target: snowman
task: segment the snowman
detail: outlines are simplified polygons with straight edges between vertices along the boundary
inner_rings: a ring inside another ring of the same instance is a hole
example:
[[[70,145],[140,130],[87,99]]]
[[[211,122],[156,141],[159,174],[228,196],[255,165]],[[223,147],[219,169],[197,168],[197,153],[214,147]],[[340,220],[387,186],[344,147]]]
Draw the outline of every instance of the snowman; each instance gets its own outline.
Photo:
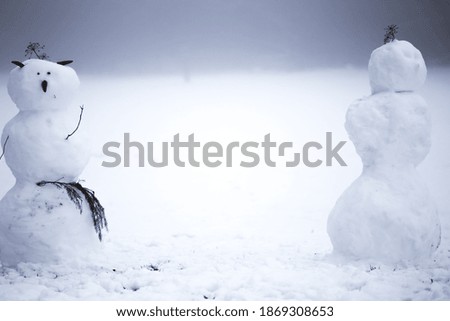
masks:
[[[374,50],[371,55],[368,68],[372,95],[357,101],[348,108],[345,127],[363,163],[362,173],[338,200],[328,219],[328,233],[334,248],[334,252],[353,259],[369,259],[388,264],[409,263],[417,264],[430,257],[440,244],[440,224],[436,208],[429,193],[416,168],[424,159],[430,150],[430,117],[427,105],[423,98],[415,92],[425,83],[427,70],[421,52],[407,41],[394,40]]]
[[[75,260],[85,257],[98,246],[97,237],[101,239],[101,229],[107,226],[103,209],[92,191],[81,186],[77,181],[89,159],[88,139],[79,128],[83,109],[77,110],[71,103],[79,86],[79,80],[75,71],[67,65],[72,61],[62,61],[57,63],[36,59],[30,59],[23,62],[12,61],[17,67],[11,71],[8,84],[8,93],[19,110],[18,114],[8,122],[3,131],[1,142],[6,163],[16,178],[16,183],[0,202],[0,264],[12,266],[20,262],[51,263]]]

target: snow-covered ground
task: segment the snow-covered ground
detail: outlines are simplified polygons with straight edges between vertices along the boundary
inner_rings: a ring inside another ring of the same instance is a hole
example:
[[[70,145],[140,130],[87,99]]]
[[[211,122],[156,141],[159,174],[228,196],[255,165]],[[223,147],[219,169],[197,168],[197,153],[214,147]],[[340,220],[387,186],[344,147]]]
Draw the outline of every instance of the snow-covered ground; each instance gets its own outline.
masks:
[[[378,300],[450,300],[450,156],[448,139],[450,116],[449,69],[431,69],[426,83],[420,93],[429,104],[433,119],[432,150],[419,169],[437,203],[442,223],[442,244],[432,260],[419,266],[388,266],[368,261],[346,262],[331,255],[332,248],[326,230],[327,217],[339,196],[361,172],[361,162],[347,136],[344,126],[345,112],[352,101],[370,94],[367,71],[350,69],[311,71],[288,74],[259,73],[193,76],[189,83],[180,77],[80,76],[82,86],[78,102],[86,107],[82,126],[91,133],[94,155],[82,176],[85,185],[93,189],[106,208],[110,229],[102,254],[88,262],[66,265],[20,264],[17,269],[2,267],[0,271],[0,299],[7,300],[279,300],[345,300],[349,299]],[[131,168],[107,168],[100,166],[103,160],[102,145],[109,141],[123,142],[124,132],[130,133],[132,141],[155,142],[156,149],[179,133],[184,140],[191,132],[203,144],[209,141],[230,142],[262,141],[267,132],[277,142],[292,141],[299,152],[304,143],[311,141],[325,142],[325,132],[333,132],[333,141],[348,140],[340,154],[349,166],[309,168],[303,165],[293,168],[259,166],[255,168],[226,167],[210,168],[179,168],[172,164],[167,168],[138,167],[135,154]],[[17,111],[6,91],[6,75],[0,79],[0,129]],[[3,159],[0,163],[0,198],[13,186],[14,179]]]

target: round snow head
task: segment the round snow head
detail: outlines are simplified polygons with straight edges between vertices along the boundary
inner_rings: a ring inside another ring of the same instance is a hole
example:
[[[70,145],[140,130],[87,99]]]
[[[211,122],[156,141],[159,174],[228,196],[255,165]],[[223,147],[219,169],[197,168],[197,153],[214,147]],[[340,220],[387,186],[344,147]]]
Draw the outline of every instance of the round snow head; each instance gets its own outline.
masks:
[[[10,73],[8,84],[8,92],[11,98],[20,110],[48,110],[65,108],[69,105],[79,86],[79,80],[77,74],[72,68],[48,61],[35,59],[31,59],[23,62],[24,66],[14,68]]]
[[[369,76],[372,93],[376,93],[384,91],[393,91],[397,92],[406,91],[414,91],[418,89],[424,84],[427,73],[425,62],[420,51],[407,41],[394,40],[394,41],[386,44],[374,50],[371,55],[368,66],[369,72]]]

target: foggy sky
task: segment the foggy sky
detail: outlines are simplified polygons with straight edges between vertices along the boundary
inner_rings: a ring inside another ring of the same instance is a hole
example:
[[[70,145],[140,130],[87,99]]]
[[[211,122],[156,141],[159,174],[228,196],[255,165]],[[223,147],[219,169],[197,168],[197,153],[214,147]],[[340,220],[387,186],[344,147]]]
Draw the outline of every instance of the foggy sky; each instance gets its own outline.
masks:
[[[25,60],[24,49],[29,42],[39,42],[46,45],[46,52],[52,60],[74,59],[77,70],[94,73],[105,72],[176,72],[187,69],[191,72],[241,70],[299,70],[305,68],[353,66],[366,66],[371,50],[382,44],[385,26],[396,23],[400,29],[398,38],[408,40],[421,50],[428,65],[439,64],[450,64],[450,0],[348,0],[344,1],[328,0],[133,0],[126,1],[110,0],[89,1],[85,0],[60,1],[54,0],[25,1],[21,0],[2,0],[0,4],[0,72],[12,69],[11,60]]]

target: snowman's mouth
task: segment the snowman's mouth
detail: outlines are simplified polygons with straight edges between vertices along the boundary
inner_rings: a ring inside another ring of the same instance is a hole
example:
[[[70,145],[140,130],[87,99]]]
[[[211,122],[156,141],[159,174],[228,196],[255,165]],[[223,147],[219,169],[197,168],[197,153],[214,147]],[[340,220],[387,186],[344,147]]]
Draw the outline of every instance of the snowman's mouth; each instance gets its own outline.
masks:
[[[48,82],[45,80],[41,82],[41,86],[42,90],[46,93],[48,85]]]

